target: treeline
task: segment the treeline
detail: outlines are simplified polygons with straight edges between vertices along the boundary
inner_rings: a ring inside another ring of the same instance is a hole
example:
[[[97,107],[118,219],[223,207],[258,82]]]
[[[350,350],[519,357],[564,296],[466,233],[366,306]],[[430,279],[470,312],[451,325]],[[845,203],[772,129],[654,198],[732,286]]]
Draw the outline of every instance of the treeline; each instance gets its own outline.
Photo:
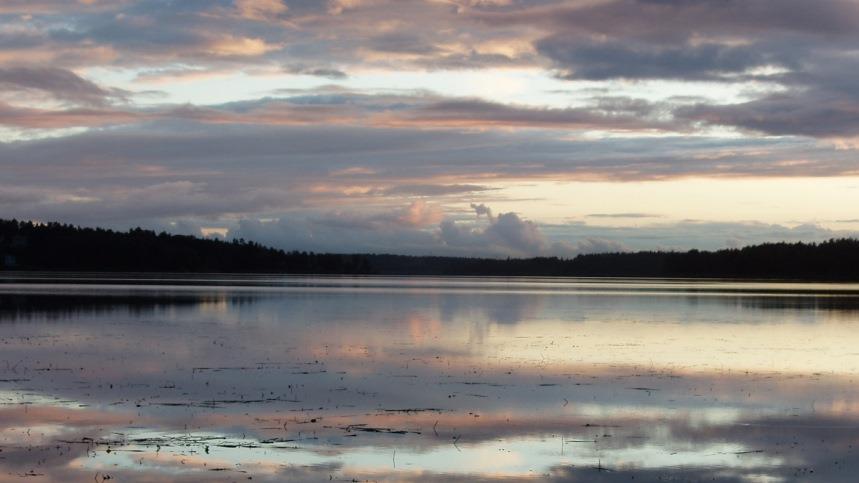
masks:
[[[859,239],[833,239],[819,243],[768,243],[736,249],[727,249],[715,251],[659,252],[616,253],[583,255],[575,258],[572,269],[578,276],[682,277],[756,278],[775,279],[828,280],[848,280],[859,281]]]
[[[468,275],[590,277],[638,277],[671,278],[692,277],[715,278],[822,280],[859,281],[859,239],[834,239],[819,243],[768,243],[741,248],[713,251],[661,252],[649,251],[579,255],[572,259],[542,258],[497,260],[448,257],[416,257],[385,255],[370,255],[370,264],[376,272],[387,274]]]
[[[26,222],[0,220],[0,266],[9,269],[71,271],[185,272],[362,274],[370,271],[366,258],[360,256],[291,252],[265,247],[255,242],[242,240],[225,241],[155,232],[138,228],[125,232],[96,228],[82,228],[60,223],[35,224]]]
[[[371,254],[359,255],[321,254],[273,249],[251,241],[240,240],[224,241],[154,232],[138,228],[126,232],[78,227],[56,223],[41,224],[0,220],[0,269],[72,271],[191,272],[325,274],[522,276],[697,277],[859,281],[859,239],[835,239],[820,243],[769,243],[742,248],[713,251],[612,253],[581,255],[571,259],[544,257],[524,259],[502,259]]]

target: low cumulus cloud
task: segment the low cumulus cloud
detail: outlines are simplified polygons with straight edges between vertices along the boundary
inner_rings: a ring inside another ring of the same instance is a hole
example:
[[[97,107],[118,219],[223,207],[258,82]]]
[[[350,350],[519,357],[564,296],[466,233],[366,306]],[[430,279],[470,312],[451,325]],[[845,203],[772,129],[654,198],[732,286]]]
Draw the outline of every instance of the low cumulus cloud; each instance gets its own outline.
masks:
[[[496,216],[488,215],[488,225],[473,227],[465,227],[453,221],[446,221],[441,225],[440,230],[441,241],[447,246],[455,249],[463,247],[468,247],[474,249],[483,249],[489,252],[497,252],[503,250],[513,254],[534,256],[540,254],[547,254],[549,247],[548,241],[535,223],[528,220],[523,220],[517,213],[501,213]]]
[[[581,253],[623,252],[633,250],[674,250],[731,248],[772,241],[821,241],[833,238],[858,235],[854,231],[829,229],[813,223],[790,226],[753,222],[716,222],[694,221],[662,222],[632,227],[622,227],[588,223],[540,224],[512,212],[495,213],[486,205],[474,204],[472,219],[446,217],[438,222],[438,211],[417,204],[371,216],[344,213],[309,216],[284,215],[276,221],[262,222],[244,218],[228,235],[258,240],[281,248],[337,252],[364,252],[505,257],[561,256],[572,257]],[[434,214],[428,218],[422,214],[427,210]]]
[[[274,221],[265,222],[248,219],[241,220],[229,236],[258,240],[281,248],[332,252],[399,253],[418,255],[439,255],[493,257],[523,257],[546,256],[572,257],[580,253],[627,251],[623,243],[590,236],[571,241],[547,237],[540,225],[513,212],[499,213],[496,217],[486,205],[473,205],[475,218],[471,220],[456,220],[444,214],[439,207],[418,200],[404,208],[371,215],[338,212],[304,217],[284,216]]]

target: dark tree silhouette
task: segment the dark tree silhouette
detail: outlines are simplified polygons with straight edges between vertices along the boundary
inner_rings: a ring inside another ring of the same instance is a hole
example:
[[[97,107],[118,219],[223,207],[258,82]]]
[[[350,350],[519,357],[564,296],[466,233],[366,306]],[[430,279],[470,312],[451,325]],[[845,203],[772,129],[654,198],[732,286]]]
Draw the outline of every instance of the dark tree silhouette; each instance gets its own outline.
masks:
[[[251,241],[235,240],[231,242],[154,232],[137,228],[124,232],[95,228],[83,228],[57,223],[37,224],[26,222],[0,220],[0,267],[31,270],[83,271],[177,272],[330,273],[358,274],[370,272],[367,260],[360,256],[290,252],[266,247]]]
[[[136,228],[126,232],[78,227],[56,223],[41,224],[0,220],[0,269],[76,271],[201,272],[327,274],[542,276],[692,277],[859,281],[859,239],[835,239],[820,243],[769,243],[742,248],[713,251],[609,253],[580,255],[572,259],[545,257],[525,259],[505,259],[369,254],[361,255],[319,254],[268,248],[252,241],[234,240],[230,242],[156,232]]]

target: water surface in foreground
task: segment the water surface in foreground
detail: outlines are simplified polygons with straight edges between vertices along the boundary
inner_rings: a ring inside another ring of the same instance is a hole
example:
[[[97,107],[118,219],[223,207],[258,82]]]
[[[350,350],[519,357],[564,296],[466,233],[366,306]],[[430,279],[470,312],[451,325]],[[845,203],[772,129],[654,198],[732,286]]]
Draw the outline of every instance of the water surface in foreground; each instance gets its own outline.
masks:
[[[380,480],[517,481],[527,478],[564,481],[856,481],[859,468],[859,285],[682,281],[429,278],[200,277],[5,275],[0,282],[0,481],[259,481]]]

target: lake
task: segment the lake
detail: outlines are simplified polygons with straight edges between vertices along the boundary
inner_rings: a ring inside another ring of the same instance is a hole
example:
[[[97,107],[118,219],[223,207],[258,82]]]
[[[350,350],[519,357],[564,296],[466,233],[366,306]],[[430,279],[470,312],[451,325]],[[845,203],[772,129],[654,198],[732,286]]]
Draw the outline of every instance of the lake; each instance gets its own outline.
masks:
[[[859,285],[688,280],[434,278],[109,275],[7,274],[0,276],[0,481],[408,481],[751,481],[857,481],[859,461]]]

